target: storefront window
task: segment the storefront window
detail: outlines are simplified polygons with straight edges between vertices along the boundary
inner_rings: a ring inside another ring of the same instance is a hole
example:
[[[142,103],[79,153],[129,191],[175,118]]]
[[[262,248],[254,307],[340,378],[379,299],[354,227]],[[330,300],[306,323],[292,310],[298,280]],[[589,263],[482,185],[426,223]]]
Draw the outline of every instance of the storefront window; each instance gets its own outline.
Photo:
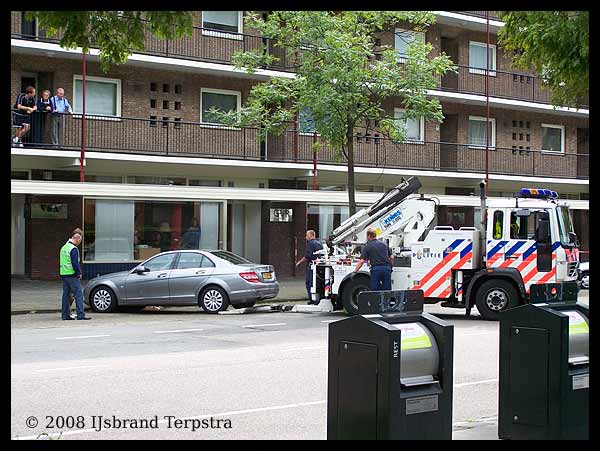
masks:
[[[84,261],[106,261],[116,262],[125,261],[140,261],[164,251],[183,249],[221,249],[221,202],[167,202],[108,200],[102,199],[86,199],[84,206]]]
[[[322,205],[308,205],[307,214],[307,220],[308,228],[317,231],[317,239],[326,239],[332,231],[336,229],[343,221],[349,217],[349,208],[346,206]]]

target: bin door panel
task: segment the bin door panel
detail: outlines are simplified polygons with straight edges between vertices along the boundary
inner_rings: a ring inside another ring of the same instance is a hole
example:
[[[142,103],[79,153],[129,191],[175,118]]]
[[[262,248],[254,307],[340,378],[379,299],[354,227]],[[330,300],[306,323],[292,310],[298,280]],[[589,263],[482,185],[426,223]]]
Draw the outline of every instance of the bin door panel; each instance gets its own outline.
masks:
[[[377,439],[377,345],[341,341],[338,353],[339,362],[338,367],[338,422],[337,427],[338,439],[357,439],[362,440]]]
[[[548,365],[549,339],[548,330],[543,329],[512,326],[510,334],[510,392],[511,416],[513,423],[537,426],[547,426],[549,421]]]

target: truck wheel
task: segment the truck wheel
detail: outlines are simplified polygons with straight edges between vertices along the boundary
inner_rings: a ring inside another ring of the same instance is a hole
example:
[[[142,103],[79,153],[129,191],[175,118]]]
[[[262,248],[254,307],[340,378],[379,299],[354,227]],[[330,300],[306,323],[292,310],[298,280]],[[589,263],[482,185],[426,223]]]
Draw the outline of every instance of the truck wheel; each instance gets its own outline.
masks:
[[[482,284],[477,291],[476,296],[476,306],[483,319],[497,321],[499,318],[499,312],[515,307],[518,303],[519,298],[516,290],[512,284],[507,281],[495,279],[486,281]]]
[[[370,290],[370,284],[369,277],[362,277],[356,277],[348,282],[345,286],[342,293],[342,304],[347,313],[351,315],[358,315],[358,295],[362,292]]]

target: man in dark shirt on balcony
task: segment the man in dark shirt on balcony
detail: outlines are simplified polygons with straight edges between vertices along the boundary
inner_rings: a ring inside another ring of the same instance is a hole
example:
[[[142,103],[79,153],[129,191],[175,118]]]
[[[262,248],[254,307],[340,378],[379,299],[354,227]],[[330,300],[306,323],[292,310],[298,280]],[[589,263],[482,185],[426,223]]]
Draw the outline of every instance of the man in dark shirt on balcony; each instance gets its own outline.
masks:
[[[318,304],[319,300],[313,301],[311,297],[311,290],[313,275],[311,264],[318,256],[313,253],[319,250],[323,249],[321,243],[315,239],[315,235],[316,235],[314,230],[308,230],[306,233],[306,239],[307,243],[305,251],[305,255],[296,263],[296,266],[299,266],[302,262],[307,261],[306,273],[306,277],[305,284],[309,301],[308,304]]]

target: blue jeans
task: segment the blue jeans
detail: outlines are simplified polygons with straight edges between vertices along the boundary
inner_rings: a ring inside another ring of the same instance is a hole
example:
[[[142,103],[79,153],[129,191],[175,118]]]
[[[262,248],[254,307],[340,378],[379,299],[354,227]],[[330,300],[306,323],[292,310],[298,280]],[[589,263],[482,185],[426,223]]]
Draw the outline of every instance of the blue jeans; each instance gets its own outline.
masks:
[[[62,305],[62,319],[65,320],[70,318],[69,293],[72,292],[75,298],[78,319],[85,317],[83,302],[83,291],[80,280],[76,277],[62,277],[63,284]]]
[[[384,291],[391,290],[391,267],[387,266],[373,266],[370,270],[370,285],[371,291]]]
[[[313,276],[312,274],[312,270],[310,266],[310,261],[307,265],[306,273],[306,277],[305,284],[309,301],[312,302],[311,292],[312,280]]]

